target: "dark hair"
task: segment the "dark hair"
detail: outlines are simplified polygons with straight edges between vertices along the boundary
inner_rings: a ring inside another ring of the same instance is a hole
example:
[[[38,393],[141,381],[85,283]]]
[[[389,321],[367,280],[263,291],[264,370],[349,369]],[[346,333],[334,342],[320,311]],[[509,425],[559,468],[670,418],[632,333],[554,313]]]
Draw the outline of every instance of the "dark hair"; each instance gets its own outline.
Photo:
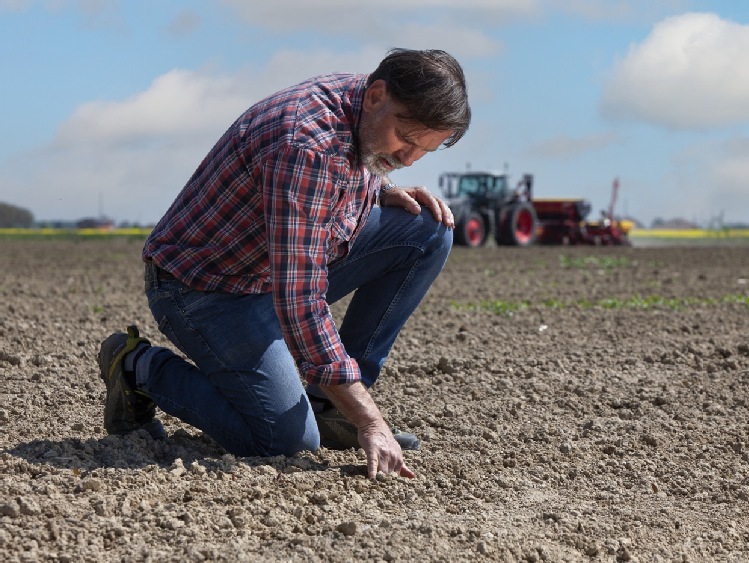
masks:
[[[467,88],[463,70],[455,58],[441,50],[414,50],[397,48],[389,51],[376,70],[368,76],[367,87],[380,78],[386,82],[388,92],[395,101],[405,106],[407,114],[397,116],[402,119],[420,124],[432,130],[441,131],[455,131],[444,143],[444,147],[451,147],[467,132],[471,118],[471,112],[467,96]]]

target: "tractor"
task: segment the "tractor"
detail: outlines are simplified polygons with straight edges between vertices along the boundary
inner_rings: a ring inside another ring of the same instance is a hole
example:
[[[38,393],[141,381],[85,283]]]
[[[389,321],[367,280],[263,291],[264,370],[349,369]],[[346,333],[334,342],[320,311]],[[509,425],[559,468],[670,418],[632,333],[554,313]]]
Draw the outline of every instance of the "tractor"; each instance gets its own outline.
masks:
[[[439,179],[439,186],[455,218],[454,237],[456,244],[472,247],[483,246],[492,235],[498,245],[528,246],[535,242],[537,226],[536,212],[531,202],[533,175],[525,174],[514,189],[510,187],[507,174],[497,174],[485,172],[474,172],[456,173],[448,172],[441,175]]]

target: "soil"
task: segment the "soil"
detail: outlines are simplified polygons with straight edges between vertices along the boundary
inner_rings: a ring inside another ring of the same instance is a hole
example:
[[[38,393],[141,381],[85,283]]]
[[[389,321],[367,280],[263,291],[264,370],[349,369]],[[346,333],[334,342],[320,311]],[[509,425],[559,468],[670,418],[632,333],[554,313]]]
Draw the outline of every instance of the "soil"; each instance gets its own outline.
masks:
[[[559,247],[455,249],[442,275],[401,335],[372,394],[391,423],[421,436],[422,450],[404,454],[417,477],[366,479],[362,450],[306,452],[293,457],[235,458],[195,429],[160,413],[170,437],[156,442],[144,433],[108,437],[102,427],[104,388],[95,362],[100,340],[134,322],[154,343],[167,344],[156,328],[142,294],[141,239],[112,238],[101,240],[0,240],[0,561],[467,561],[748,561],[749,557],[749,266],[748,247],[642,248]]]

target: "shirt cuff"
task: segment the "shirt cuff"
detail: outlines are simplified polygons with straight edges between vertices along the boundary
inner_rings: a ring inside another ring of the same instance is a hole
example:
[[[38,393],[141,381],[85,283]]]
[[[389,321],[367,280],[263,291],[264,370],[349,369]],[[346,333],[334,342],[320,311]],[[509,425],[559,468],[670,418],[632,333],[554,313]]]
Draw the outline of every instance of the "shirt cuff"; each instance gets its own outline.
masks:
[[[303,363],[300,369],[306,382],[309,384],[324,385],[338,385],[352,383],[361,380],[361,373],[357,362],[352,358],[346,358],[348,359],[321,366],[317,366],[307,362]]]
[[[381,199],[382,193],[392,189],[398,187],[395,183],[386,183],[388,184],[381,185],[378,192],[377,197],[377,202],[376,200],[377,205],[381,205]]]

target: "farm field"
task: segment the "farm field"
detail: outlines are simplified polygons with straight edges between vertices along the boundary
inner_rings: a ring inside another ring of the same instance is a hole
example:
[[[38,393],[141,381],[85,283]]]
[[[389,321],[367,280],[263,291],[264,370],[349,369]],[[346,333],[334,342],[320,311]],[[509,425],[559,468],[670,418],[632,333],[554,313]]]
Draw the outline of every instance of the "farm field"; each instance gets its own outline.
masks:
[[[160,413],[170,437],[158,443],[147,435],[107,436],[102,425],[104,390],[95,360],[100,340],[134,322],[156,344],[168,345],[155,326],[142,293],[141,238],[115,237],[101,240],[2,238],[0,246],[0,561],[19,561],[447,561],[749,561],[749,263],[746,245],[649,247],[455,248],[442,275],[401,334],[373,394],[392,425],[419,434],[423,449],[405,454],[417,478],[365,479],[363,452],[319,450],[287,458],[234,458],[192,428]],[[333,307],[340,319],[345,302]]]

